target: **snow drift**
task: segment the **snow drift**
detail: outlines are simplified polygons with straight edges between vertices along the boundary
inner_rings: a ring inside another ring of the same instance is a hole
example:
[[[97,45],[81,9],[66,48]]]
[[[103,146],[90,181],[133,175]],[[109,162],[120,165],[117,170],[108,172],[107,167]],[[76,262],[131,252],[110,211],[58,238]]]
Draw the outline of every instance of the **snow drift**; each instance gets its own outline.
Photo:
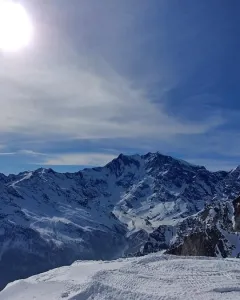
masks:
[[[96,300],[181,300],[235,300],[240,299],[240,260],[236,259],[220,259],[199,257],[197,258],[179,257],[157,254],[154,254],[139,258],[120,259],[113,261],[79,261],[67,267],[63,267],[56,269],[22,280],[17,281],[10,284],[0,293],[0,300],[38,300],[42,299],[47,300],[58,300],[62,299],[81,300],[85,300],[89,299]]]

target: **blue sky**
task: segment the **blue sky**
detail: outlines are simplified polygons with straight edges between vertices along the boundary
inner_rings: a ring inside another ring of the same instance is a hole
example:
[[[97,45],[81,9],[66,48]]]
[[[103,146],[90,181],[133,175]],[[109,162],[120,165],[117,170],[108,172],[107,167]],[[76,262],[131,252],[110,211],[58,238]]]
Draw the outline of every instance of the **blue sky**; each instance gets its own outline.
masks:
[[[239,164],[240,144],[240,124],[239,120],[240,102],[239,70],[240,66],[240,45],[239,41],[240,27],[239,15],[240,5],[239,0],[203,0],[199,1],[185,0],[123,0],[119,1],[105,0],[53,0],[49,1],[19,0],[27,9],[34,24],[34,39],[32,45],[20,52],[0,55],[0,100],[1,104],[0,119],[0,167],[2,173],[12,173],[42,167],[51,167],[59,171],[76,171],[84,166],[103,165],[121,152],[128,154],[153,152],[157,151],[203,165],[212,170],[224,169],[229,170]]]

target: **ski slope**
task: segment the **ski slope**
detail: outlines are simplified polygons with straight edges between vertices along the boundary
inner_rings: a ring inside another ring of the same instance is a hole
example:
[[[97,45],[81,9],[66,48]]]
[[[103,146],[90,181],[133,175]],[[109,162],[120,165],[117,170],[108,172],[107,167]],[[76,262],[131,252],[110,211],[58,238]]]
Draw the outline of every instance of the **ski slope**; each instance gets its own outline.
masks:
[[[123,259],[119,259],[114,261],[78,261],[67,267],[63,267],[22,280],[11,283],[0,293],[0,300],[33,300],[45,299],[54,300],[58,299],[85,300],[89,299],[100,300],[157,300],[236,300],[240,299],[240,260],[236,259],[220,259],[201,257],[196,258],[192,257],[179,257],[164,255],[158,253],[143,257]]]

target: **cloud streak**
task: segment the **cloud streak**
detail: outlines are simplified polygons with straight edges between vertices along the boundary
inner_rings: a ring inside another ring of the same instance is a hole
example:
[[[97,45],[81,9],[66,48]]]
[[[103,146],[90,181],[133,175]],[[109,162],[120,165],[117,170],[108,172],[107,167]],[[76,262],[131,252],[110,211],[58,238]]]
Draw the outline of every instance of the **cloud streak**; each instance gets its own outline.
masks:
[[[179,135],[202,134],[224,123],[224,118],[214,113],[206,120],[183,120],[172,114],[167,112],[163,90],[157,103],[153,101],[146,86],[140,87],[130,78],[119,74],[110,63],[98,54],[86,51],[76,46],[74,39],[69,39],[64,31],[53,26],[40,24],[35,32],[47,32],[47,39],[40,35],[36,37],[35,47],[27,53],[14,57],[5,56],[0,58],[0,80],[1,84],[0,97],[0,135],[6,139],[16,134],[30,140],[34,138],[35,140],[42,139],[46,141],[53,139],[88,139],[148,137],[167,139],[172,136]],[[172,85],[176,78],[168,79],[165,88]],[[120,35],[119,31],[124,22],[122,21],[121,25],[116,28],[116,34]],[[78,34],[82,36],[84,29],[80,28]],[[55,37],[52,41],[51,36]]]
[[[40,165],[51,166],[65,166],[63,165],[70,166],[77,166],[75,165],[82,166],[102,166],[106,164],[116,157],[116,155],[109,154],[103,153],[68,153],[66,154],[57,154],[51,157],[51,156],[39,163]]]
[[[165,113],[163,106],[152,103],[145,91],[131,87],[131,83],[120,76],[107,66],[102,70],[93,70],[83,64],[78,67],[66,62],[60,66],[49,61],[46,67],[37,64],[32,66],[30,61],[26,59],[11,66],[11,62],[4,61],[5,66],[0,73],[0,80],[3,85],[0,94],[0,102],[2,109],[0,113],[0,133],[17,133],[37,137],[43,136],[47,139],[48,137],[85,138],[104,138],[156,136],[161,137],[178,134],[198,134],[203,133],[223,122],[220,118],[213,118],[205,122],[186,122],[180,121]],[[79,58],[79,62],[85,58]]]
[[[167,1],[160,1],[141,2],[133,0],[116,2],[105,0],[100,4],[97,0],[87,1],[72,0],[72,6],[63,0],[41,1],[20,0],[30,9],[35,27],[35,38],[31,48],[14,56],[5,54],[0,54],[0,133],[1,143],[5,145],[2,156],[10,153],[29,159],[29,163],[39,159],[44,164],[90,164],[99,165],[112,153],[104,155],[104,148],[112,148],[114,153],[125,152],[159,151],[181,157],[200,157],[203,153],[220,154],[227,153],[229,141],[235,146],[229,153],[238,153],[239,146],[234,139],[234,132],[230,134],[232,122],[238,122],[238,114],[223,110],[220,104],[229,90],[227,84],[234,81],[220,76],[231,75],[231,69],[227,73],[225,58],[228,48],[232,41],[229,32],[233,32],[234,22],[228,21],[228,12],[216,11],[214,7],[204,0],[193,6],[189,1],[181,5]],[[83,156],[87,151],[96,153],[95,158]],[[214,8],[214,18],[211,17]]]

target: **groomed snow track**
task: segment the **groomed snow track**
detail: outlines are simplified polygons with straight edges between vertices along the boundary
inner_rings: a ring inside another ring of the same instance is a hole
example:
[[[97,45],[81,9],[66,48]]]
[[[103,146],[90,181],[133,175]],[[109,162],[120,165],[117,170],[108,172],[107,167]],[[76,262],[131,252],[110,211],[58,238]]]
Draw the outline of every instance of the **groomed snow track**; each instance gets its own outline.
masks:
[[[240,300],[240,260],[236,259],[220,259],[200,257],[179,257],[156,254],[138,258],[121,259],[109,262],[99,261],[86,261],[76,262],[72,265],[68,267],[63,267],[19,281],[9,284],[0,294],[0,300],[17,300],[44,299],[55,300],[57,299],[86,300],[156,300]]]

